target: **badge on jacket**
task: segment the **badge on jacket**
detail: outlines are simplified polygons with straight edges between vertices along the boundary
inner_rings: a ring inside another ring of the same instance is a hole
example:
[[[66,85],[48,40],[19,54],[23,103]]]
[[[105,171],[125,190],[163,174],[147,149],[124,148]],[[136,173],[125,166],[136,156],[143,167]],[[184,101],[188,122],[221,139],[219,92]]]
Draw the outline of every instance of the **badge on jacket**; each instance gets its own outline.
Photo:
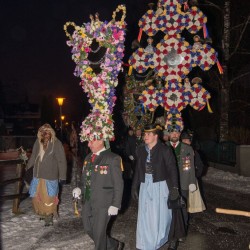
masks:
[[[188,155],[182,158],[183,162],[183,167],[182,165],[183,171],[187,171],[191,169],[191,161],[190,154],[188,154]]]
[[[105,176],[108,172],[108,166],[100,166],[100,174],[103,175],[104,174]]]

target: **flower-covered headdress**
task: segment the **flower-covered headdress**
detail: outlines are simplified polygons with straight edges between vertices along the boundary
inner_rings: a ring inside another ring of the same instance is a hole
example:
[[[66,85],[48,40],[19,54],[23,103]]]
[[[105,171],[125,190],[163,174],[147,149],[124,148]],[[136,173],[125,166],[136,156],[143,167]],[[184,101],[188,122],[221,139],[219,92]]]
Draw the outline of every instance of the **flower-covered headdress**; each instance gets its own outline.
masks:
[[[77,64],[73,75],[80,77],[82,81],[80,83],[84,91],[88,96],[92,111],[82,123],[80,137],[81,141],[89,141],[97,139],[110,140],[114,140],[112,113],[116,98],[115,93],[115,88],[118,83],[117,77],[122,65],[122,59],[124,55],[125,25],[126,7],[120,4],[113,13],[111,22],[104,21],[100,21],[98,12],[94,16],[90,15],[90,22],[85,23],[81,26],[77,26],[72,21],[65,24],[64,29],[68,38],[67,45],[72,47],[72,59]],[[103,55],[98,60],[94,61],[90,59],[98,55],[98,54],[102,49]],[[115,21],[116,13],[120,12],[121,10],[123,13],[120,21]],[[75,29],[71,37],[67,30],[68,26],[73,26]],[[97,48],[93,48],[94,43],[98,44]],[[100,69],[98,74],[96,68]]]

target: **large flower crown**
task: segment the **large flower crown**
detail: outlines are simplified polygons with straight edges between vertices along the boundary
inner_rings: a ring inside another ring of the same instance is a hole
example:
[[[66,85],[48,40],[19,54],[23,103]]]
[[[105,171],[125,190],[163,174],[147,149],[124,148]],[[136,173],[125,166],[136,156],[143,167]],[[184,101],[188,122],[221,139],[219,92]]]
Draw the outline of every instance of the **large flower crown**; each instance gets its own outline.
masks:
[[[72,47],[72,59],[77,64],[73,75],[80,77],[82,81],[80,84],[87,95],[93,112],[83,121],[80,136],[81,141],[99,139],[110,140],[114,140],[112,113],[116,98],[114,88],[117,86],[118,82],[117,78],[122,66],[122,59],[124,55],[125,27],[125,23],[126,7],[120,4],[113,13],[111,22],[103,21],[105,22],[100,21],[98,12],[95,16],[90,15],[90,22],[85,23],[81,26],[76,26],[74,22],[69,22],[64,25],[64,29],[68,38],[67,45]],[[95,62],[90,60],[90,55],[96,55],[102,48],[105,54]],[[115,21],[116,13],[120,12],[121,10],[123,13],[120,21]],[[71,37],[67,30],[68,26],[73,26],[75,29]],[[99,45],[97,49],[93,49],[93,43],[95,42]],[[100,71],[99,73],[95,72],[95,67],[99,67]]]

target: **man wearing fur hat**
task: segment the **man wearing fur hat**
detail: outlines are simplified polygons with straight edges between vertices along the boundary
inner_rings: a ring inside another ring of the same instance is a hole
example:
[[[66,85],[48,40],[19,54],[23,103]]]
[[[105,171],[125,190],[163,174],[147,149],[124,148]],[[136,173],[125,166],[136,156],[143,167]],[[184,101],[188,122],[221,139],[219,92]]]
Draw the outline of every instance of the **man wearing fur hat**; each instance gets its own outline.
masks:
[[[49,124],[45,124],[39,128],[37,136],[37,140],[35,142],[32,150],[32,154],[29,160],[27,166],[27,170],[34,165],[33,174],[33,178],[30,186],[29,193],[32,198],[33,207],[36,213],[42,217],[40,218],[45,220],[45,226],[53,225],[53,215],[57,217],[57,208],[59,200],[58,198],[59,186],[59,181],[65,181],[66,179],[67,165],[66,158],[63,146],[61,142],[55,137],[55,132]]]

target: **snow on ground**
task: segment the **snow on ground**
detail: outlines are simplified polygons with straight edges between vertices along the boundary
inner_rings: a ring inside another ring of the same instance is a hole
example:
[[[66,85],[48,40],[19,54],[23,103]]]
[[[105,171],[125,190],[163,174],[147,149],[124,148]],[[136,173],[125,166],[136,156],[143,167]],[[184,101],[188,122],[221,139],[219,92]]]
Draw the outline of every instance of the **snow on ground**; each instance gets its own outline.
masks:
[[[20,207],[22,213],[18,215],[12,214],[12,201],[6,201],[1,207],[1,232],[2,250],[10,250],[14,249],[23,250],[34,250],[32,249],[45,250],[84,249],[91,250],[95,248],[92,241],[83,231],[81,221],[74,213],[74,210],[71,193],[73,188],[69,185],[64,185],[59,210],[60,217],[54,223],[55,227],[44,227],[44,222],[39,220],[39,217],[32,212],[31,198],[28,198],[21,202]],[[250,177],[244,177],[228,172],[226,172],[210,167],[207,172],[206,176],[203,177],[203,181],[222,187],[229,190],[231,189],[250,194]],[[125,236],[114,231],[114,237],[119,240],[123,240]],[[61,239],[58,235],[62,236]]]
[[[222,187],[228,190],[233,190],[238,191],[242,193],[246,193],[250,194],[250,177],[239,176],[238,174],[224,171],[211,167],[209,167],[207,172],[205,176],[201,179],[205,182],[211,183],[211,184]]]
[[[7,250],[17,249],[24,250],[39,249],[44,250],[65,249],[94,249],[93,243],[87,235],[83,233],[81,222],[75,215],[71,194],[72,187],[69,185],[64,186],[59,209],[60,217],[56,220],[54,220],[54,227],[44,227],[44,221],[39,220],[39,218],[33,211],[31,198],[28,198],[21,202],[20,206],[21,214],[17,215],[12,214],[11,207],[7,210],[5,206],[1,218],[2,249]],[[63,234],[63,240],[61,241],[54,241],[51,233],[53,230],[53,234],[57,233]],[[72,231],[72,225],[67,225],[68,223],[75,224]],[[13,203],[7,202],[10,205]],[[69,233],[69,228],[71,229]]]

